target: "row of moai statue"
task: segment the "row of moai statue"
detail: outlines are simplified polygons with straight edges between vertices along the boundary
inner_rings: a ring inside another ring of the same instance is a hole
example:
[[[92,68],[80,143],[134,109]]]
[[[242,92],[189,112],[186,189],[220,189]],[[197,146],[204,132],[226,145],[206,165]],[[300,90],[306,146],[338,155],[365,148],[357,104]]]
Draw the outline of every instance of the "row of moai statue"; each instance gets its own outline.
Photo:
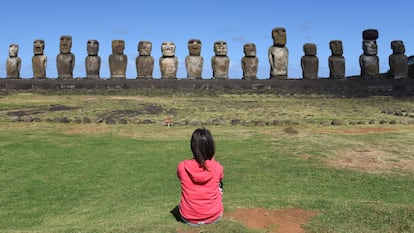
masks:
[[[287,37],[285,28],[277,27],[272,30],[273,45],[268,49],[268,57],[270,65],[270,79],[288,79],[288,60],[289,52],[286,46]],[[379,76],[379,59],[377,55],[377,47],[378,31],[374,29],[363,30],[363,38],[362,47],[364,52],[359,59],[361,71],[360,78],[375,78]],[[57,56],[56,60],[58,75],[58,79],[72,79],[75,62],[75,55],[71,53],[72,41],[72,36],[60,36],[60,52]],[[389,56],[390,74],[393,79],[408,78],[408,62],[403,41],[396,40],[391,42],[391,48],[394,52]],[[184,59],[187,73],[187,79],[202,79],[202,73],[204,60],[201,54],[202,42],[197,39],[190,39],[188,43],[189,55]],[[123,40],[112,40],[112,53],[109,57],[110,78],[126,79],[128,57],[124,54],[125,44]],[[162,55],[159,59],[159,65],[162,79],[177,79],[178,59],[175,55],[176,45],[172,42],[163,42],[161,46]],[[138,54],[136,61],[137,79],[153,79],[154,59],[151,55],[152,43],[148,41],[139,41],[138,46]],[[223,41],[215,41],[214,46],[215,55],[211,59],[211,65],[213,73],[212,79],[229,79],[229,71],[230,59],[227,55],[227,43]],[[345,79],[345,59],[343,55],[342,40],[331,40],[329,46],[332,53],[328,60],[330,72],[329,78],[336,79]],[[301,63],[303,79],[318,79],[319,62],[316,44],[307,43],[303,45],[305,55],[301,57]],[[100,79],[101,58],[98,54],[100,43],[96,40],[87,40],[87,55],[85,59],[86,79]],[[256,80],[259,60],[256,56],[256,46],[252,42],[243,45],[244,56],[241,60],[243,75],[242,79]],[[33,78],[40,79],[46,78],[47,57],[44,53],[45,44],[44,40],[35,40],[33,47],[34,55],[32,59]],[[18,45],[12,43],[9,48],[9,57],[6,64],[7,78],[20,78],[21,60],[18,56]]]

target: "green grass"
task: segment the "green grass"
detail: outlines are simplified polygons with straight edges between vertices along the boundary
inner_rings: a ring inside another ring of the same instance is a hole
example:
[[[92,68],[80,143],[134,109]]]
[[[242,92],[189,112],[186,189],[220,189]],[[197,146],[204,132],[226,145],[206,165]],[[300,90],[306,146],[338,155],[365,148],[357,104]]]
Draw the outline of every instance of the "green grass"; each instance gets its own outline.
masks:
[[[375,115],[379,108],[401,108],[414,109],[411,102],[405,100],[376,98],[372,99],[305,99],[270,96],[223,96],[221,100],[204,96],[187,98],[135,97],[123,102],[116,98],[101,96],[87,99],[74,96],[64,97],[14,95],[1,99],[0,106],[3,111],[0,126],[0,232],[172,232],[195,231],[192,227],[176,222],[170,212],[179,202],[180,190],[175,168],[180,161],[190,157],[189,140],[195,126],[176,126],[168,128],[158,124],[151,125],[63,124],[42,122],[38,123],[11,122],[7,120],[6,111],[28,108],[27,100],[41,106],[60,104],[71,106],[81,106],[91,115],[94,108],[106,111],[121,108],[133,108],[143,102],[168,106],[174,101],[178,115],[184,115],[193,108],[215,108],[221,112],[221,101],[236,109],[240,109],[239,115],[244,118],[256,108],[266,112],[283,111],[299,119],[311,112],[316,116],[324,118],[336,111],[340,112],[337,118],[354,120],[353,116],[354,109],[359,109],[354,117],[365,117],[363,113]],[[225,168],[224,193],[225,215],[238,208],[262,207],[270,209],[299,208],[318,211],[318,215],[314,217],[303,227],[309,232],[414,232],[414,169],[402,165],[414,162],[414,129],[412,125],[358,125],[330,126],[301,124],[293,127],[298,133],[287,133],[286,126],[270,126],[256,127],[221,125],[208,127],[212,132],[217,144],[217,158]],[[346,168],[330,165],[328,161],[342,157],[341,153],[356,152],[371,156],[371,151],[390,158],[381,161],[381,169]],[[247,228],[241,223],[225,218],[217,224],[196,228],[195,232],[243,233],[266,232]],[[324,112],[317,114],[319,106],[326,107]],[[373,130],[366,133],[360,133],[364,130]],[[65,114],[79,114],[72,111]]]

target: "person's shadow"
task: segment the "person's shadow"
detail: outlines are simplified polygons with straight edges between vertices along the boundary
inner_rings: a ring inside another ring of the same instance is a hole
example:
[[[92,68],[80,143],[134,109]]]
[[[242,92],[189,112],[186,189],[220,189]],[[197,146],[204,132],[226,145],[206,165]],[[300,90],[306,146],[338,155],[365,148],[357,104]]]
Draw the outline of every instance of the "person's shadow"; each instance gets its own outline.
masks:
[[[179,206],[178,205],[174,207],[170,212],[174,217],[175,218],[177,222],[183,222],[183,221],[180,216],[179,210]]]

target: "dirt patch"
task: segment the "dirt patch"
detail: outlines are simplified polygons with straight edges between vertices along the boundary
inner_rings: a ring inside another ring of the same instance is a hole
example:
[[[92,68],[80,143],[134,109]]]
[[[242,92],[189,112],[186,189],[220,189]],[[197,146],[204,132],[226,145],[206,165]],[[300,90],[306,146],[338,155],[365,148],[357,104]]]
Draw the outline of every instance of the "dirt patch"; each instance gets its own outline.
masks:
[[[340,133],[349,134],[364,134],[375,133],[379,133],[395,131],[398,129],[388,128],[355,128],[353,129],[345,129],[339,130]]]
[[[396,171],[414,171],[414,160],[412,159],[403,158],[399,155],[372,148],[355,150],[349,149],[336,151],[332,157],[326,161],[328,165],[338,168],[345,169],[359,170],[371,173],[384,173]]]
[[[305,232],[301,225],[306,224],[310,218],[318,214],[318,212],[310,210],[306,210],[295,208],[286,209],[280,210],[270,210],[262,208],[253,208],[251,209],[238,209],[229,214],[225,214],[224,218],[230,219],[235,221],[242,222],[246,227],[267,230],[268,233],[303,233]]]
[[[76,135],[77,134],[99,134],[106,133],[107,131],[107,129],[102,127],[91,126],[87,126],[83,125],[81,126],[71,127],[66,130],[65,133],[68,134]]]

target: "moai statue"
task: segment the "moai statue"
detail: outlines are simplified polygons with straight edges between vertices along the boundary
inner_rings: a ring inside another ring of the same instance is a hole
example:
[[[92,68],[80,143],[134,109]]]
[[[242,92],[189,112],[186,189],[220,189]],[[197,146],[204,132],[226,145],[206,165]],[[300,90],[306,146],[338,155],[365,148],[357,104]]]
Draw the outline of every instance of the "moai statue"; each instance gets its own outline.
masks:
[[[154,62],[154,58],[151,55],[152,47],[152,43],[148,41],[140,41],[138,44],[138,48],[139,56],[136,57],[136,61],[137,79],[152,79],[153,77]]]
[[[331,55],[328,59],[329,69],[330,69],[330,73],[329,77],[332,79],[344,79],[345,77],[345,59],[343,56],[343,50],[342,41],[338,40],[333,40],[328,44],[330,45]]]
[[[32,58],[32,62],[33,78],[38,79],[42,79],[46,78],[47,57],[48,56],[44,55],[44,51],[45,45],[44,40],[36,39],[38,40],[34,40],[33,49],[34,55]]]
[[[394,53],[389,56],[390,75],[395,79],[407,78],[408,76],[408,59],[406,55],[404,54],[405,52],[405,47],[403,41],[399,40],[395,40],[391,42],[391,47]]]
[[[18,56],[19,46],[16,44],[11,44],[9,47],[9,57],[7,60],[6,64],[6,68],[7,78],[14,79],[19,79],[20,77],[21,62],[21,58],[19,57]]]
[[[228,56],[227,55],[227,43],[224,41],[216,41],[214,44],[214,48],[215,56],[212,57],[211,60],[213,75],[212,79],[229,79],[229,68],[230,60]]]
[[[126,79],[126,75],[127,65],[128,59],[126,55],[124,54],[125,44],[124,40],[113,40],[112,43],[112,53],[109,57],[110,74],[110,78],[113,79],[113,78],[120,79]]]
[[[243,75],[242,79],[251,80],[257,80],[258,62],[259,62],[257,57],[256,56],[256,47],[254,43],[245,43],[243,47],[243,51],[245,55],[241,60],[241,65],[243,73]]]
[[[159,64],[161,73],[161,78],[164,79],[175,79],[177,78],[176,73],[177,75],[178,63],[178,59],[175,55],[175,51],[176,47],[174,43],[172,42],[163,42],[161,46],[162,56],[159,60]]]
[[[318,77],[318,71],[319,61],[317,55],[316,57],[317,52],[317,48],[315,44],[311,43],[307,43],[303,45],[303,48],[305,55],[301,57],[301,63],[302,73],[303,79],[317,79]]]
[[[361,78],[378,78],[379,76],[379,58],[377,55],[377,44],[376,40],[378,39],[378,30],[374,29],[368,29],[363,31],[363,39],[362,46],[364,53],[360,56],[359,60],[361,71]]]
[[[100,74],[101,58],[98,54],[99,48],[99,42],[96,40],[88,40],[87,43],[87,51],[88,55],[85,59],[86,78],[91,79],[98,79],[100,78]]]
[[[188,41],[188,45],[189,55],[185,57],[185,62],[187,74],[187,79],[202,79],[202,72],[204,59],[201,55],[201,50],[202,44],[200,40],[198,39],[191,39]]]
[[[270,78],[285,79],[288,77],[288,57],[289,53],[286,44],[287,39],[286,32],[285,28],[278,27],[273,29],[272,32],[273,44],[268,50],[268,54],[270,65]]]
[[[72,79],[73,77],[73,71],[75,64],[75,55],[71,53],[72,42],[72,38],[73,37],[65,35],[67,36],[61,36],[60,39],[60,52],[57,57],[56,61],[58,74],[58,79]]]

